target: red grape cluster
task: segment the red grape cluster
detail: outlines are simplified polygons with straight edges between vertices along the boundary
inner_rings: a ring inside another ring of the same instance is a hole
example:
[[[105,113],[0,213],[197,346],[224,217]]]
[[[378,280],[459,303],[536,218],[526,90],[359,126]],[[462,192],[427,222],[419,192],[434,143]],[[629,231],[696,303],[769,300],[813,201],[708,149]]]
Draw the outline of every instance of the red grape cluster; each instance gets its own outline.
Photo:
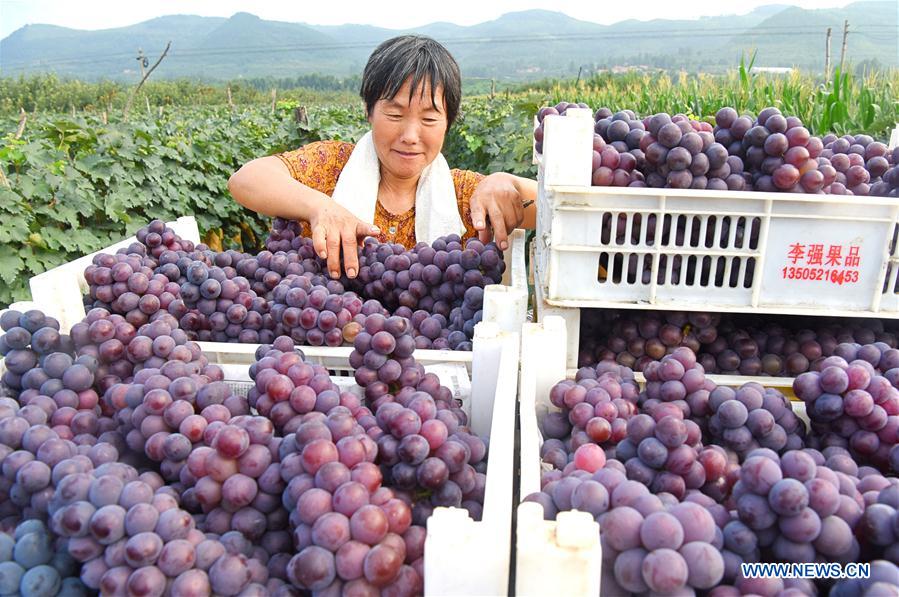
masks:
[[[824,361],[820,372],[807,372],[794,379],[793,388],[796,395],[805,402],[814,434],[811,438],[813,447],[836,446],[848,448],[861,460],[869,461],[885,471],[890,467],[890,450],[899,443],[899,392],[886,377],[877,374],[871,363],[860,357],[850,363],[840,356],[831,356]],[[865,347],[859,350],[859,357]]]
[[[390,470],[389,480],[393,486],[406,491],[421,491],[425,496],[415,504],[414,521],[423,525],[434,506],[465,507],[475,519],[480,517],[483,501],[487,447],[483,440],[468,432],[466,415],[448,388],[441,385],[436,375],[428,373],[412,356],[414,342],[409,321],[396,316],[388,318],[375,314],[366,319],[365,328],[356,338],[349,362],[356,368],[356,381],[362,387],[374,413],[368,432],[377,442],[379,463]]]
[[[708,411],[707,405],[710,393],[716,387],[714,383],[706,379],[704,368],[699,364],[693,351],[686,347],[678,347],[659,361],[654,361],[647,364],[644,370],[646,383],[639,399],[641,410],[655,417],[655,408],[667,404],[665,412],[673,412],[669,407],[674,407],[681,412],[684,418],[699,418],[705,416]]]
[[[50,416],[44,408],[34,404],[21,407],[6,397],[0,413],[0,449],[2,453],[2,476],[0,480],[0,509],[3,526],[9,528],[23,518],[46,519],[49,505],[55,488],[63,478],[72,471],[69,459],[76,458],[79,466],[93,467],[118,460],[118,451],[112,444],[83,441],[79,444],[61,436],[49,426]]]
[[[749,542],[762,550],[762,561],[768,561],[769,555],[778,561],[797,562],[817,561],[819,557],[838,562],[856,561],[860,553],[859,540],[852,534],[864,511],[865,501],[857,486],[858,469],[846,453],[833,453],[828,457],[814,450],[789,451],[780,456],[769,450],[761,449],[750,453],[742,465],[728,505],[735,506],[740,522],[753,532],[750,538],[743,527],[735,527]],[[725,528],[726,543],[730,532]]]
[[[359,407],[355,417],[346,406],[328,406],[328,415],[317,409],[302,416],[303,421],[294,433],[286,436],[280,447],[282,461],[281,474],[287,486],[283,493],[284,506],[288,508],[293,540],[291,552],[297,553],[285,564],[288,577],[295,587],[315,591],[330,589],[348,591],[395,591],[399,594],[421,593],[423,586],[423,556],[425,528],[412,524],[411,496],[383,487],[381,471],[374,461],[380,452],[362,425],[377,426],[366,407]]]
[[[250,368],[250,377],[256,382],[247,395],[250,406],[273,423],[278,434],[286,435],[292,433],[302,424],[304,415],[314,411],[326,414],[332,408],[342,405],[354,411],[360,407],[360,399],[354,394],[339,389],[332,381],[325,367],[305,362],[301,351],[294,351],[292,339],[283,336],[276,339],[273,345],[262,345],[256,351],[256,360]]]
[[[139,326],[147,322],[152,315],[161,310],[166,310],[172,302],[181,295],[178,285],[159,273],[154,272],[157,263],[155,259],[142,254],[143,246],[134,242],[131,248],[122,250],[114,255],[101,253],[95,256],[92,263],[84,270],[84,276],[89,288],[89,298],[93,300],[90,307],[107,309],[110,313],[122,314],[128,322],[135,326]]]
[[[5,370],[0,378],[0,395],[9,395],[16,398],[22,390],[40,390],[51,377],[43,367],[45,361],[50,354],[59,352],[69,355],[74,354],[74,347],[69,336],[59,333],[59,322],[37,310],[31,310],[24,313],[14,310],[6,310],[0,317],[0,329],[4,332],[0,336],[0,355],[4,360]],[[56,383],[41,394],[52,396],[58,388]],[[68,367],[51,367],[51,372],[55,373]],[[58,357],[54,357],[49,360],[53,361]]]
[[[73,325],[70,334],[79,358],[92,358],[93,372],[76,368],[77,374],[70,370],[69,378],[77,378],[78,387],[95,387],[98,392],[104,392],[114,384],[131,379],[135,373],[145,368],[161,368],[169,359],[184,362],[190,373],[200,373],[207,362],[196,344],[188,341],[186,333],[177,327],[177,321],[165,312],[156,313],[150,322],[137,327],[125,320],[121,315],[111,314],[103,308],[91,309],[84,320]]]
[[[831,191],[840,194],[870,195],[873,185],[882,182],[882,177],[895,162],[895,156],[884,143],[878,142],[868,135],[846,135],[839,137],[831,133],[822,138],[824,149],[821,153],[821,157],[829,160],[836,173],[835,181],[839,186]],[[880,195],[881,186],[876,189]]]
[[[163,485],[159,476],[138,475],[135,469],[119,463],[109,463],[94,470],[72,474],[57,489],[52,502],[51,528],[62,537],[68,538],[68,551],[77,561],[82,562],[81,579],[89,587],[107,594],[180,595],[201,595],[208,594],[237,595],[252,583],[265,590],[275,590],[279,585],[278,578],[269,584],[269,573],[263,559],[250,558],[236,550],[242,537],[226,543],[224,537],[208,536],[197,530],[193,517],[179,507],[178,501]],[[268,557],[262,550],[260,558]]]
[[[176,263],[165,263],[167,258],[174,259],[177,254],[166,254],[161,257],[162,266],[156,271],[172,270],[165,275],[180,281],[179,296],[168,306],[168,311],[179,320],[179,326],[198,340],[209,341],[254,343],[273,340],[275,323],[269,312],[270,303],[253,291],[250,280],[237,274],[235,268],[211,266],[203,261],[180,257]],[[218,256],[229,256],[224,253],[213,254],[215,261],[219,262]],[[266,285],[268,281],[264,279],[261,284]]]
[[[127,249],[128,253],[148,254],[152,257],[158,259],[165,251],[186,252],[191,252],[195,250],[195,246],[193,242],[181,238],[161,220],[157,219],[150,222],[147,226],[143,227],[136,232],[136,243],[132,243]],[[146,248],[142,249],[137,243]]]
[[[706,425],[709,436],[713,442],[733,450],[742,458],[751,451],[759,447],[768,448],[778,453],[802,449],[805,445],[806,431],[804,423],[794,413],[788,399],[775,388],[764,388],[761,384],[750,382],[735,390],[725,386],[716,387],[708,396],[708,418]]]
[[[352,341],[364,320],[362,313],[363,302],[354,292],[332,293],[326,285],[313,283],[312,277],[307,274],[288,278],[273,290],[271,312],[277,325],[275,332],[279,335],[289,336],[296,344],[337,347]]]
[[[795,376],[810,370],[819,370],[825,358],[834,355],[846,357],[862,345],[875,344],[865,350],[884,355],[884,362],[872,361],[875,368],[884,371],[899,365],[899,354],[892,350],[897,346],[896,327],[878,320],[863,319],[853,320],[812,317],[765,317],[697,312],[612,311],[586,308],[581,314],[581,344],[578,363],[589,366],[598,361],[614,361],[642,372],[648,363],[659,360],[679,346],[691,349],[707,373],[747,375]]]
[[[743,161],[737,156],[728,154],[726,147],[715,141],[710,124],[694,120],[681,113],[673,116],[660,112],[643,120],[648,133],[640,140],[640,148],[644,151],[646,160],[646,186],[657,188],[685,188],[719,190],[746,190],[746,178],[743,172]]]
[[[279,447],[281,439],[275,436],[274,426],[266,417],[240,415],[230,418],[227,422],[215,419],[205,426],[202,445],[194,447],[186,459],[186,465],[181,472],[181,481],[187,488],[183,496],[185,507],[192,511],[201,511],[204,515],[200,524],[204,531],[222,534],[235,530],[254,543],[278,542],[282,532],[286,528],[287,514],[281,503],[281,494],[286,485],[281,476]]]
[[[544,443],[541,455],[546,462],[561,470],[569,470],[577,458],[578,451],[584,446],[593,445],[608,449],[614,454],[614,447],[626,436],[627,420],[637,413],[637,397],[639,390],[630,370],[622,367],[601,364],[595,368],[586,367],[579,370],[575,380],[564,380],[558,383],[550,390],[549,400],[559,411],[548,413],[542,422],[544,436],[552,439]]]
[[[890,165],[882,175],[880,180],[872,183],[870,189],[870,195],[874,196],[893,197],[899,196],[899,148],[894,148],[887,156]],[[883,165],[878,159],[878,163]]]
[[[599,108],[594,115],[594,125],[592,175],[592,184],[596,186],[646,186],[644,172],[646,161],[644,152],[640,142],[645,133],[645,124],[635,116],[633,112],[626,110],[614,114],[607,108]]]

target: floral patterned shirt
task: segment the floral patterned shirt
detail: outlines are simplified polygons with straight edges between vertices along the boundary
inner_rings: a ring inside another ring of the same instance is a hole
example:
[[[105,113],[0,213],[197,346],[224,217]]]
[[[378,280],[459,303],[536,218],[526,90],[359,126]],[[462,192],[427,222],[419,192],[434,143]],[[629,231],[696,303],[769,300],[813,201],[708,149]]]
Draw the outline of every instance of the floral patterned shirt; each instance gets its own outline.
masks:
[[[294,179],[329,196],[333,194],[339,176],[354,148],[354,144],[340,141],[321,141],[308,144],[298,149],[275,155],[287,166]],[[382,230],[378,241],[398,243],[410,249],[416,244],[415,231],[415,206],[401,214],[393,214],[387,211],[378,200],[373,224]],[[466,229],[463,239],[474,237],[476,233],[471,221],[469,202],[471,196],[484,175],[466,170],[452,169],[451,174],[453,179],[460,217]],[[303,235],[310,235],[308,223],[303,222]]]

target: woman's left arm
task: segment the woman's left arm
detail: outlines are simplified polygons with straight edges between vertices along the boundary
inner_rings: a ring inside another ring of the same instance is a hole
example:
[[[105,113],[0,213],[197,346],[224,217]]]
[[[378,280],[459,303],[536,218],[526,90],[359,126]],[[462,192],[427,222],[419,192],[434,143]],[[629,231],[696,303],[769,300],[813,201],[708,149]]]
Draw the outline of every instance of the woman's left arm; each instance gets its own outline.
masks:
[[[485,243],[494,238],[502,250],[508,247],[508,234],[516,228],[534,228],[536,224],[536,209],[537,187],[536,181],[506,173],[499,172],[487,176],[480,182],[471,197],[469,203],[472,222],[480,240]]]

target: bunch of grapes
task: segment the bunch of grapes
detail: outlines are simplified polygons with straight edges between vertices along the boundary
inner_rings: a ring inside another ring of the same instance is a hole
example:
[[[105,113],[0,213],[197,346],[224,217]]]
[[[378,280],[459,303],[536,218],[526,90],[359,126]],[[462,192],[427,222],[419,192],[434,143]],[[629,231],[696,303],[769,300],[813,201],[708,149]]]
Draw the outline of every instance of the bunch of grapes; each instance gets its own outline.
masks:
[[[292,339],[281,335],[273,345],[261,345],[256,352],[256,361],[250,366],[250,376],[256,383],[247,396],[250,406],[273,423],[277,433],[285,435],[292,433],[302,424],[304,415],[314,411],[325,413],[337,406],[349,407],[354,411],[360,407],[360,400],[356,395],[339,389],[332,381],[325,367],[306,362],[301,351],[295,351]]]
[[[778,453],[801,449],[805,446],[806,430],[803,422],[794,413],[787,398],[775,388],[765,388],[761,384],[750,382],[735,390],[725,386],[716,387],[708,396],[708,412],[707,431],[713,442],[735,451],[741,458],[758,447],[768,448]]]
[[[104,397],[119,408],[116,415],[121,424],[119,428],[132,452],[144,454],[158,464],[165,480],[173,482],[181,478],[183,469],[194,446],[202,442],[208,426],[216,421],[225,423],[235,417],[249,413],[249,406],[245,398],[233,394],[229,386],[223,381],[221,372],[214,365],[206,369],[209,373],[215,372],[215,379],[209,379],[206,375],[192,376],[182,369],[180,360],[160,369],[144,369],[136,375],[132,384],[119,384],[110,389]]]
[[[612,566],[615,580],[622,589],[636,593],[653,592],[664,594],[686,589],[711,589],[721,581],[725,572],[725,563],[720,551],[721,547],[716,522],[709,510],[695,502],[689,501],[667,505],[650,493],[642,493],[629,505],[618,505],[605,514],[600,523],[604,533],[604,546],[611,547],[611,553],[603,556]],[[615,491],[623,494],[632,488],[622,483]]]
[[[24,313],[14,310],[5,310],[0,317],[0,328],[4,332],[0,337],[0,355],[4,358],[5,370],[0,381],[2,388],[2,395],[17,397],[22,390],[28,389],[39,390],[50,377],[42,368],[43,363],[48,355],[58,352],[74,355],[74,347],[69,336],[59,333],[59,322],[37,310],[31,310]]]
[[[646,163],[644,150],[641,146],[641,140],[645,133],[645,125],[630,109],[614,113],[609,109],[604,107],[598,109],[594,114],[593,165],[592,180],[593,186],[646,186],[643,170]]]
[[[287,279],[276,287],[273,293],[271,312],[278,327],[275,330],[278,335],[288,336],[298,344],[336,347],[351,341],[360,328],[360,322],[356,316],[362,313],[363,301],[353,292],[332,293],[328,286],[321,284],[314,284],[310,276],[302,275]]]
[[[13,534],[0,533],[0,593],[7,595],[17,594],[35,596],[86,597],[88,593],[87,588],[78,577],[77,564],[60,542],[55,540],[42,521],[32,519],[21,522],[15,529]]]
[[[695,353],[687,347],[678,347],[659,361],[654,361],[647,364],[644,373],[646,384],[639,398],[641,410],[655,417],[655,411],[659,406],[666,405],[664,412],[673,412],[670,407],[674,407],[686,418],[698,419],[707,415],[709,395],[716,387],[714,383],[706,379],[704,368],[697,361]]]
[[[850,449],[861,460],[869,461],[884,470],[890,468],[890,451],[899,441],[899,392],[886,377],[877,374],[869,361],[859,358],[849,363],[841,356],[831,356],[824,361],[820,372],[807,372],[794,379],[793,388],[796,395],[805,402],[814,435],[810,438],[812,446],[839,446]],[[860,355],[867,346],[859,350]]]
[[[90,366],[76,367],[74,372],[70,371],[69,376],[79,388],[93,387],[99,392],[104,392],[114,384],[129,380],[142,368],[161,368],[169,360],[178,360],[186,363],[191,373],[199,373],[206,363],[197,345],[188,341],[186,333],[177,327],[177,321],[165,312],[156,313],[151,322],[137,327],[125,320],[121,315],[111,314],[103,308],[91,309],[84,320],[73,325],[70,334],[79,358],[92,359]]]
[[[223,542],[198,531],[190,514],[180,508],[177,500],[157,476],[139,476],[134,468],[118,463],[109,463],[92,471],[69,475],[66,484],[57,488],[51,515],[51,529],[68,540],[67,550],[77,561],[82,562],[81,579],[89,588],[110,594],[129,593],[144,594],[199,595],[213,592],[225,595],[237,595],[252,582],[263,586],[269,579],[268,570],[262,561],[229,551]]]
[[[185,508],[205,513],[201,525],[202,530],[223,534],[229,531],[238,531],[251,541],[260,542],[267,533],[277,533],[285,528],[287,513],[281,505],[281,494],[285,487],[281,477],[279,444],[281,440],[275,436],[273,424],[265,417],[241,415],[230,418],[228,422],[210,421],[203,433],[203,444],[193,448],[186,459],[186,465],[181,471],[181,481],[187,488],[183,497]]]
[[[653,410],[653,416],[642,413],[628,420],[628,435],[617,447],[617,457],[625,463],[628,478],[642,483],[656,492],[667,492],[679,499],[683,498],[687,489],[697,489],[714,480],[706,478],[706,472],[700,457],[703,450],[701,443],[701,431],[698,425],[689,419],[683,419],[681,411],[677,407],[665,408],[661,405]],[[660,416],[669,411],[673,413]]]
[[[684,188],[722,190],[745,190],[746,178],[743,172],[743,162],[738,156],[729,155],[725,147],[714,139],[711,125],[690,119],[682,114],[671,116],[665,113],[658,113],[645,120],[647,132],[641,140],[640,146],[646,156],[646,186],[657,188]]]
[[[281,475],[287,485],[283,493],[283,504],[290,512],[289,519],[293,537],[290,551],[296,553],[285,565],[290,582],[297,588],[314,591],[329,589],[339,590],[396,591],[400,594],[414,594],[422,591],[425,528],[413,525],[410,495],[383,487],[381,471],[374,461],[379,451],[362,426],[363,422],[373,427],[377,425],[364,407],[358,409],[358,420],[345,406],[328,407],[329,415],[317,410],[304,414],[302,424],[281,443]]]
[[[74,436],[78,443],[65,436],[73,436],[72,431],[60,434],[55,429],[62,431],[65,426],[61,424],[50,427],[52,402],[46,402],[42,405],[33,404],[22,406],[5,397],[0,417],[0,449],[2,465],[2,476],[0,480],[0,511],[4,526],[10,527],[23,518],[45,519],[48,511],[48,504],[56,486],[71,469],[64,462],[80,454],[80,464],[90,467],[117,460],[120,455],[116,446],[122,443],[110,430],[99,435],[104,440],[109,439],[111,444],[85,432]]]
[[[272,220],[271,229],[264,243],[266,249],[272,253],[296,251],[302,261],[305,271],[313,271],[315,264],[319,264],[311,238],[304,236],[301,224],[297,221],[277,217]]]
[[[880,180],[872,183],[870,189],[870,195],[874,196],[893,197],[899,196],[899,148],[894,148],[891,153],[887,154],[890,165],[882,175]]]
[[[183,258],[178,260],[178,265],[171,263],[164,264],[159,270],[175,269],[180,271],[179,297],[168,306],[168,311],[179,320],[179,326],[199,340],[208,341],[252,343],[270,341],[274,338],[274,321],[269,312],[270,303],[258,295],[246,278],[219,266],[210,266],[202,261]],[[270,280],[264,279],[261,283],[266,287]],[[171,271],[166,275],[173,276],[176,271]],[[215,254],[216,262],[219,256],[228,254]],[[160,260],[165,261],[166,254]],[[276,281],[280,283],[280,275]]]
[[[89,288],[89,308],[102,308],[114,313],[123,315],[127,321],[136,326],[146,323],[150,316],[161,310],[166,310],[173,301],[180,296],[179,287],[165,276],[153,271],[158,266],[155,259],[141,254],[132,249],[123,249],[115,255],[99,254],[94,257],[92,264],[85,269],[84,276]],[[134,244],[142,249],[143,245]]]
[[[779,561],[794,562],[816,561],[819,557],[838,562],[856,561],[860,553],[860,544],[853,531],[862,515],[865,503],[852,478],[858,474],[858,468],[847,454],[832,453],[828,458],[816,451],[789,451],[780,456],[766,448],[748,454],[740,469],[739,480],[733,487],[731,502],[736,508],[740,522],[754,532],[756,545],[763,551],[763,562],[770,556]]]
[[[838,194],[869,195],[873,185],[881,182],[883,176],[891,166],[891,158],[895,162],[893,154],[884,143],[878,142],[868,135],[846,135],[839,137],[833,134],[828,134],[822,139],[824,146],[821,156],[829,160],[832,166],[837,172],[835,181],[838,185]]]
[[[136,241],[146,248],[144,252],[157,259],[164,251],[191,252],[195,250],[194,242],[180,238],[170,227],[166,226],[164,221],[157,219],[150,222],[147,226],[143,227],[136,232]],[[136,243],[132,243],[126,251],[141,254],[141,248]]]
[[[636,402],[639,390],[633,378],[633,372],[626,368],[601,364],[595,368],[584,367],[579,370],[575,380],[562,380],[551,389],[549,399],[560,411],[548,413],[542,422],[544,435],[556,441],[544,442],[542,458],[559,469],[566,469],[575,459],[581,447],[590,444],[611,450],[626,436],[627,420],[638,412]]]

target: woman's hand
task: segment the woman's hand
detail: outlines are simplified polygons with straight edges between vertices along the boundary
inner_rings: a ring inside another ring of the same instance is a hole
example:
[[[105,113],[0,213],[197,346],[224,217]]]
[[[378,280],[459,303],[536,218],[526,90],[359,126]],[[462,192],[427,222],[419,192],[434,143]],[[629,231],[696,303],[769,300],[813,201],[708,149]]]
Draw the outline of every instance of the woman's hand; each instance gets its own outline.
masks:
[[[349,211],[331,200],[321,202],[309,221],[315,251],[322,258],[327,260],[328,271],[332,278],[339,278],[341,271],[341,248],[343,252],[343,266],[348,278],[355,278],[359,270],[357,249],[360,238],[380,234],[379,228],[358,219]]]
[[[478,232],[478,238],[483,242],[488,242],[493,238],[501,250],[508,248],[508,236],[513,230],[521,225],[525,218],[524,201],[534,198],[528,197],[530,189],[522,189],[517,176],[499,172],[487,176],[478,185],[471,197],[469,204],[473,226]]]

